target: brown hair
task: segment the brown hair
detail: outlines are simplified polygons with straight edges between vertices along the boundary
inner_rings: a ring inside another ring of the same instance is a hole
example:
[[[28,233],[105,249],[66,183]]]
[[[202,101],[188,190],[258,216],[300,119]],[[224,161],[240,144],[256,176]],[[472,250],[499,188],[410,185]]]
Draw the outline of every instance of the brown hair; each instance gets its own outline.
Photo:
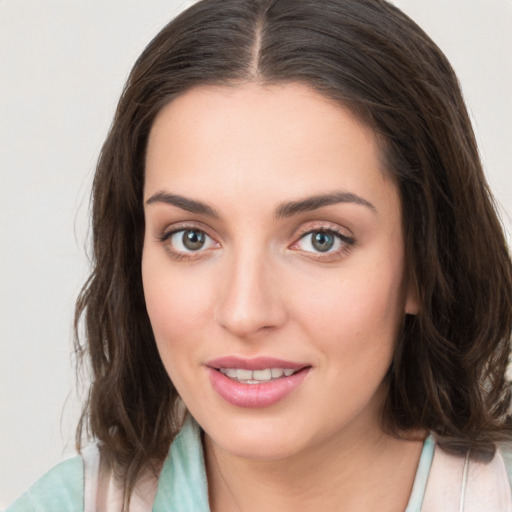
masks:
[[[481,166],[472,129],[455,74],[444,55],[420,28],[396,8],[382,0],[202,0],[181,14],[158,34],[136,62],[120,100],[111,130],[103,147],[94,180],[92,218],[93,270],[77,302],[76,325],[85,320],[85,342],[76,349],[90,358],[93,380],[77,433],[79,446],[84,427],[101,442],[102,449],[122,471],[128,497],[141,468],[161,465],[177,427],[175,408],[178,396],[160,360],[145,307],[140,270],[144,228],[142,196],[146,142],[152,123],[161,108],[181,93],[197,85],[215,84],[301,82],[349,107],[364,122],[371,126],[380,140],[386,167],[400,188],[405,242],[409,270],[418,290],[420,312],[407,317],[389,374],[389,391],[384,414],[388,426],[396,433],[418,427],[434,432],[445,446],[493,453],[495,441],[503,439],[509,431],[510,386],[505,379],[512,327],[512,268],[504,237]]]

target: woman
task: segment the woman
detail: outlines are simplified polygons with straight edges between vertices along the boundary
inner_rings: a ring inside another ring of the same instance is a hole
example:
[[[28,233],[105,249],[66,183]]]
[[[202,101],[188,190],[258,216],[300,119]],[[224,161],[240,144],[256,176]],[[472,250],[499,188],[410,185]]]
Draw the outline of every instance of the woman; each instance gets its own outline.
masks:
[[[510,453],[510,386],[505,377],[512,329],[512,269],[506,245],[481,168],[471,126],[454,73],[442,53],[412,21],[386,2],[371,0],[203,0],[184,12],[157,35],[134,65],[98,164],[93,193],[93,233],[95,268],[77,303],[77,321],[84,318],[87,341],[77,349],[89,357],[94,377],[77,438],[80,447],[85,428],[97,443],[44,477],[9,510],[82,510],[173,510],[180,511],[315,510],[510,510],[512,505],[505,461]]]

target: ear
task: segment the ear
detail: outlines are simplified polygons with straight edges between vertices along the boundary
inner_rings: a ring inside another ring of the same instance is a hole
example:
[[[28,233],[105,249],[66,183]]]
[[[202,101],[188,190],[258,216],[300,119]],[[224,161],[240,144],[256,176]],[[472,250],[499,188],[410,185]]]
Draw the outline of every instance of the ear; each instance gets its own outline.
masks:
[[[420,309],[419,300],[419,293],[418,289],[417,282],[414,275],[410,275],[407,280],[406,294],[405,299],[404,310],[405,314],[414,315],[418,314]]]

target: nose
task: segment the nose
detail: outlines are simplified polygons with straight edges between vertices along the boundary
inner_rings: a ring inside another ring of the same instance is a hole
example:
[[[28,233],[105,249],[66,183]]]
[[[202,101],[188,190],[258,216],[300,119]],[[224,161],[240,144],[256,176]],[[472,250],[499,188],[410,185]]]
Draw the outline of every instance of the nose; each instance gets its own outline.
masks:
[[[287,321],[287,311],[281,296],[277,270],[270,260],[262,255],[252,254],[238,255],[227,262],[223,278],[219,280],[218,299],[215,310],[215,319],[218,324],[238,338],[250,338],[255,335],[281,327]]]

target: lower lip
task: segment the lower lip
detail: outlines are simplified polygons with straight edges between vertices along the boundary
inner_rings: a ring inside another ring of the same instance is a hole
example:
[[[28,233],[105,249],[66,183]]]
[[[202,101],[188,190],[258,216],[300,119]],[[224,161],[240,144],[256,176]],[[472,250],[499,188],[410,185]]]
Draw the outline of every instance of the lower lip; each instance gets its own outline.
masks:
[[[227,377],[219,371],[212,368],[208,368],[209,376],[211,384],[215,391],[226,401],[234,406],[248,408],[256,408],[267,407],[275,404],[282,400],[300,386],[306,376],[309,373],[310,367],[303,369],[288,377],[284,377],[271,381],[258,384],[246,384],[235,381]]]

